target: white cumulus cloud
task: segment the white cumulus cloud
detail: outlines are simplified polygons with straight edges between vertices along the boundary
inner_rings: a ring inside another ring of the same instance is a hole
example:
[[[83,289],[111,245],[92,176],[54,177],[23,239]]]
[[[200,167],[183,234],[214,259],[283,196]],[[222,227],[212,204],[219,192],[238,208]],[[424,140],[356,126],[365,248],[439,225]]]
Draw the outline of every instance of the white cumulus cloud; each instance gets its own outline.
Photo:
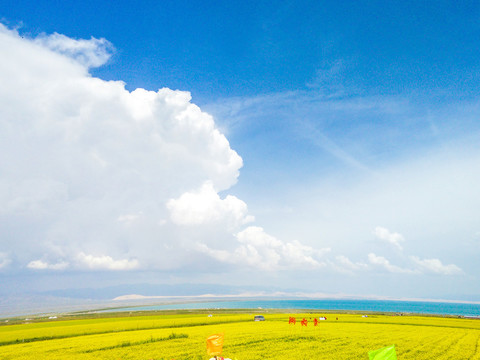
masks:
[[[348,271],[353,271],[364,270],[368,268],[368,265],[364,263],[358,262],[353,262],[347,257],[343,255],[340,255],[335,257],[335,258],[342,268]]]
[[[11,262],[11,261],[6,253],[4,253],[0,252],[0,269],[6,268]]]
[[[142,214],[123,214],[125,215],[120,215],[117,219],[117,221],[124,224],[128,226],[132,225],[136,222],[137,222],[141,215]]]
[[[219,261],[229,263],[246,265],[250,267],[257,268],[264,270],[273,270],[293,268],[318,268],[326,265],[319,259],[325,254],[331,250],[329,248],[321,249],[316,249],[302,244],[298,241],[288,242],[281,241],[265,232],[263,228],[256,226],[250,226],[235,236],[240,244],[232,251],[212,249],[204,244],[200,244],[198,249]]]
[[[423,260],[416,256],[411,256],[410,258],[419,268],[422,272],[438,274],[443,275],[458,275],[463,274],[463,270],[454,264],[444,265],[439,259],[423,259]]]
[[[177,199],[170,199],[166,205],[171,214],[171,218],[174,223],[182,225],[198,225],[206,223],[217,222],[222,220],[226,220],[230,226],[234,228],[254,220],[253,216],[247,214],[248,211],[246,203],[234,196],[227,195],[225,199],[221,199],[211,182],[205,182],[198,191],[187,192],[183,194]]]
[[[377,226],[374,231],[374,235],[379,239],[385,241],[389,243],[400,250],[402,250],[403,249],[400,243],[405,241],[404,237],[401,234],[397,233],[391,232],[387,229],[382,227]]]
[[[78,261],[81,266],[85,266],[89,269],[96,270],[130,270],[138,268],[139,264],[138,260],[134,259],[125,259],[115,260],[110,256],[105,255],[99,256],[95,256],[88,254],[82,253],[78,254]]]
[[[371,264],[379,267],[384,269],[389,272],[394,273],[414,273],[414,271],[394,265],[391,264],[389,260],[388,260],[384,257],[375,255],[374,253],[370,253],[369,255],[368,253],[368,259]]]
[[[67,262],[62,261],[54,264],[51,264],[42,260],[33,260],[27,264],[27,268],[33,269],[36,270],[62,270],[66,269],[69,265],[69,263]]]
[[[218,192],[227,190],[237,182],[242,159],[231,147],[225,136],[218,130],[212,117],[193,104],[189,93],[165,88],[154,91],[139,89],[129,92],[121,81],[104,81],[89,75],[89,68],[107,62],[112,46],[104,39],[79,40],[56,34],[30,39],[0,24],[0,222],[0,246],[16,259],[15,264],[29,264],[32,269],[51,269],[54,265],[39,259],[60,258],[72,268],[134,269],[141,263],[143,268],[177,268],[188,251],[199,238],[208,243],[211,234],[224,234],[235,226],[252,220],[243,201],[227,194],[221,199]],[[213,223],[209,233],[195,232],[196,240],[182,229],[184,223]]]

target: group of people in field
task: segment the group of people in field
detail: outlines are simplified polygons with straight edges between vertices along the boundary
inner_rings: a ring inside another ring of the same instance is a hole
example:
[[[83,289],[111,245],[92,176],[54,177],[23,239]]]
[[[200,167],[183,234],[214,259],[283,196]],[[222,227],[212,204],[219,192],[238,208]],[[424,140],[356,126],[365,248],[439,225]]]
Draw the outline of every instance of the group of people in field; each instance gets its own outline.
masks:
[[[220,355],[222,352],[224,337],[224,333],[210,335],[206,340],[207,350],[207,355],[213,356],[208,360],[232,360],[229,358],[225,358]],[[370,360],[397,360],[395,349],[395,345],[391,345],[380,349],[374,350],[369,352],[369,356]],[[317,319],[316,316],[313,320],[314,326],[318,326],[318,320],[327,320],[327,316],[322,316]],[[295,317],[289,317],[288,323],[295,325],[297,321]],[[304,317],[300,322],[302,326],[307,326],[308,320]],[[337,322],[339,317],[336,317]]]
[[[325,316],[321,316],[323,317],[315,318],[314,317],[313,322],[314,326],[318,326],[318,321],[321,320],[327,320],[327,317]],[[291,324],[295,325],[296,323],[296,318],[294,317],[289,317],[289,324]],[[305,318],[303,318],[300,322],[302,326],[307,326],[308,322],[309,321]],[[335,319],[338,320],[338,317]]]

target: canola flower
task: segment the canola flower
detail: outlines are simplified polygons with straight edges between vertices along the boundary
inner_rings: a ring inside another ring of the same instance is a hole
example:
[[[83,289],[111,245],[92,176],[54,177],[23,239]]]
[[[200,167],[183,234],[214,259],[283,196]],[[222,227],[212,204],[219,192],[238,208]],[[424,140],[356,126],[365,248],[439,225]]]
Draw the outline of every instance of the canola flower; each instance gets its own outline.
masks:
[[[467,319],[413,316],[370,315],[368,319],[356,314],[328,314],[326,321],[314,321],[323,314],[319,313],[291,314],[271,314],[264,312],[266,321],[253,322],[254,314],[214,314],[209,318],[207,313],[190,314],[150,315],[90,319],[42,321],[29,324],[0,325],[0,359],[50,359],[104,359],[207,360],[213,357],[207,354],[206,339],[213,334],[225,334],[221,356],[235,360],[339,359],[368,359],[370,351],[395,344],[397,359],[480,359],[480,321]]]

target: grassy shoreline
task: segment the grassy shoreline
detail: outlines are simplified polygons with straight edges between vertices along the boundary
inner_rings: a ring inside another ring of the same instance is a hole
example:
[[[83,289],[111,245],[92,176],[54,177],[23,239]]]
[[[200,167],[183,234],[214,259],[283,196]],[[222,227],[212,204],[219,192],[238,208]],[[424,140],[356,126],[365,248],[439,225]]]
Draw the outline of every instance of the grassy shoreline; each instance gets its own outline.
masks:
[[[25,323],[35,323],[39,322],[86,319],[121,318],[125,317],[171,315],[221,314],[319,314],[317,313],[327,314],[373,315],[396,316],[416,316],[429,317],[452,318],[458,318],[473,319],[470,317],[466,317],[462,315],[442,314],[407,312],[396,312],[352,310],[311,309],[278,309],[274,308],[268,309],[249,308],[239,309],[172,309],[150,310],[116,311],[110,307],[85,311],[79,311],[55,314],[56,318],[52,319],[52,314],[39,314],[27,316],[20,316],[0,318],[0,326]]]

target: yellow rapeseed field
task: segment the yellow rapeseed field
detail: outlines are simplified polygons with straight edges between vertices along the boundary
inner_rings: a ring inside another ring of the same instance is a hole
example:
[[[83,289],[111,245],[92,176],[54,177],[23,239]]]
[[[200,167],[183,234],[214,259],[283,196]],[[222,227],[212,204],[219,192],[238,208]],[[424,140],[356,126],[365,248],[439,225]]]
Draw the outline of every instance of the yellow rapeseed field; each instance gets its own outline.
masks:
[[[396,346],[398,359],[480,359],[480,320],[436,317],[372,315],[366,318],[358,314],[325,314],[319,313],[283,314],[263,312],[266,321],[253,322],[253,314],[213,314],[210,318],[207,313],[183,314],[142,315],[91,319],[41,321],[28,324],[23,323],[11,325],[5,322],[0,328],[0,360],[43,359],[112,359],[201,360],[209,358],[206,352],[206,337],[216,333],[224,333],[223,356],[238,360],[291,359],[368,359],[368,351],[393,344]],[[328,318],[314,326],[314,319],[324,314]],[[295,317],[297,324],[289,324],[289,317]],[[301,326],[301,319],[307,319],[307,326]]]

